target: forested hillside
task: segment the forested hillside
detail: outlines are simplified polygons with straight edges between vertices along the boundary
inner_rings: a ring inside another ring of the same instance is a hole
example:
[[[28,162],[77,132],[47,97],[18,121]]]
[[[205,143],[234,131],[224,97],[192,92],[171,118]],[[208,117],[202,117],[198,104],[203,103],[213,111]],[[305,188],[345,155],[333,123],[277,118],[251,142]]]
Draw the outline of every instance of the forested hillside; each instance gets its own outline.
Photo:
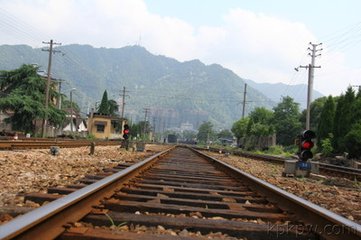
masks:
[[[118,99],[124,86],[127,91],[125,115],[133,120],[140,120],[144,118],[143,108],[150,108],[148,119],[153,123],[164,128],[173,127],[179,127],[181,123],[190,122],[196,129],[204,120],[209,120],[219,127],[228,129],[234,121],[240,118],[242,111],[242,106],[244,86],[244,80],[231,71],[217,64],[206,65],[198,60],[182,62],[167,57],[153,55],[141,46],[131,46],[117,49],[99,48],[94,48],[88,45],[69,45],[55,48],[62,52],[53,55],[52,74],[54,78],[65,80],[61,91],[67,95],[70,88],[77,88],[74,97],[84,112],[89,108],[94,107],[96,102],[100,100],[104,90],[108,91],[110,98]],[[17,68],[23,64],[38,64],[43,71],[47,70],[48,52],[22,45],[14,46],[2,45],[0,49],[0,69],[8,70]],[[247,87],[247,95],[246,114],[257,106],[263,106],[270,108],[275,105],[270,99],[251,87]]]

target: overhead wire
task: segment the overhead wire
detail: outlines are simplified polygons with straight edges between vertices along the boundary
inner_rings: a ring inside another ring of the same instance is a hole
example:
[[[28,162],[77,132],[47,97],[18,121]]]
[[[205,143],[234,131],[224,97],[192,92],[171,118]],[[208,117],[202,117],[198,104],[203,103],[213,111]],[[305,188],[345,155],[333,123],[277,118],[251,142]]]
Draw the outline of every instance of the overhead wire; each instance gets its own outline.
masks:
[[[324,46],[323,49],[323,55],[327,56],[326,58],[322,58],[323,63],[322,64],[326,66],[334,64],[334,59],[339,57],[340,54],[344,55],[351,50],[355,50],[355,46],[361,43],[361,22],[359,21],[355,23],[338,30],[331,34],[327,36],[321,37]],[[340,74],[336,69],[332,68],[325,72],[318,73],[318,77],[328,77]]]
[[[324,47],[323,48],[322,55],[327,54],[327,58],[322,60],[325,62],[322,64],[327,64],[342,51],[350,50],[357,44],[361,43],[361,22],[359,21],[338,30],[332,33],[322,36],[321,39]],[[300,72],[294,72],[287,86],[291,85],[292,82],[295,82],[297,76],[302,78]],[[318,76],[321,77],[332,75],[335,73],[330,72],[326,73],[319,73]],[[286,87],[284,91],[286,95],[289,91],[290,87]],[[302,91],[298,91],[295,97],[298,97]],[[305,84],[307,77],[303,77]],[[304,71],[305,73],[308,71]],[[302,55],[305,56],[307,55]]]
[[[1,15],[1,23],[6,26],[10,26],[10,28],[12,31],[14,30],[22,36],[26,36],[26,39],[32,41],[32,43],[36,43],[37,42],[41,43],[41,37],[45,36],[42,31],[40,31],[33,26],[21,20],[15,16],[4,9],[0,7]],[[14,37],[19,38],[19,34]],[[28,30],[31,29],[31,31],[25,31]]]
[[[45,39],[50,39],[50,37],[45,34],[41,31],[37,29],[29,24],[19,19],[5,10],[1,8],[0,9],[3,17],[1,19],[4,21],[0,21],[1,26],[8,31],[10,30],[12,35],[16,38],[24,42],[40,42]],[[67,64],[75,64],[84,71],[88,72],[90,70],[83,67],[82,61],[78,54],[72,51],[69,48],[61,46],[63,47],[55,47],[60,48],[63,53],[65,53],[62,58],[55,58],[54,61],[55,63],[63,61]],[[240,102],[240,99],[230,98],[221,98],[223,99],[215,98],[207,98],[207,100],[195,97],[191,98],[185,95],[172,96],[160,95],[154,96],[167,99],[173,98],[173,99],[194,101],[203,102]],[[274,102],[270,100],[254,101],[255,102],[262,103],[269,103]],[[295,72],[290,80],[290,83],[296,78],[297,74]],[[0,51],[0,54],[5,54]],[[92,71],[91,74],[95,74]],[[287,93],[287,87],[285,91]]]
[[[13,15],[2,8],[0,8],[1,17],[0,20],[0,29],[4,29],[14,38],[24,43],[32,43],[29,45],[33,45],[33,43],[41,43],[45,39],[50,39],[50,37],[46,35],[41,31],[37,29],[29,24],[19,19]],[[76,54],[72,52],[67,48],[61,47],[63,53],[62,58],[54,58],[53,61],[55,64],[60,62],[64,62],[65,64],[72,65],[77,65],[78,69],[81,69],[88,72],[88,69],[84,68]],[[58,73],[53,70],[52,75],[58,78]],[[85,99],[86,96],[83,92],[82,95],[83,102],[87,102]],[[6,57],[5,53],[0,51],[0,56]],[[42,67],[46,71],[46,66],[39,66],[41,70]],[[54,50],[58,48],[57,46],[54,46]],[[73,57],[69,57],[70,54]]]
[[[320,38],[324,44],[327,44],[329,49],[335,48],[335,47],[348,42],[348,41],[352,40],[352,37],[361,37],[361,22],[357,22],[357,23],[351,25],[337,31],[332,34],[329,34],[330,37],[325,36]]]
[[[286,84],[284,89],[283,92],[280,97],[284,96],[288,96],[291,95],[291,96],[295,95],[290,93],[291,85],[295,85],[291,83],[298,82],[300,82],[295,80],[300,80],[302,76],[301,77],[300,71],[298,71],[292,70],[292,75],[289,79],[288,83]],[[300,52],[299,62],[297,66],[295,67],[297,68],[304,62],[306,55],[304,52],[304,50],[302,50],[302,56]],[[301,83],[304,83],[304,80],[302,80]],[[280,101],[282,100],[281,98]]]

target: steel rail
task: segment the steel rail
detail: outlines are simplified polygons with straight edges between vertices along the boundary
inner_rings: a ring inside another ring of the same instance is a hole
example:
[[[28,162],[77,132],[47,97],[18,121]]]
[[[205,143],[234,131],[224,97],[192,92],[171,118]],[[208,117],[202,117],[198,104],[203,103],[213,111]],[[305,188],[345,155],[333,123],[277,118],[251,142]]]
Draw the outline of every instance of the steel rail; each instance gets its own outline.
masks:
[[[72,140],[68,140],[44,141],[37,141],[25,140],[27,141],[19,140],[13,140],[11,141],[0,141],[0,150],[8,149],[12,150],[17,149],[41,149],[48,148],[52,146],[57,146],[63,148],[70,148],[86,146],[90,146],[93,141],[97,146],[112,145],[119,145],[121,141],[96,141]]]
[[[361,239],[361,226],[327,210],[298,197],[225,163],[193,149],[195,153],[208,160],[213,166],[209,167],[198,161],[192,160],[186,152],[184,155],[170,154],[173,158],[164,158],[158,163],[157,159],[171,151],[171,148],[141,162],[70,194],[41,207],[0,227],[0,239],[16,238],[21,239],[54,239],[66,229],[65,225],[71,222],[77,222],[90,212],[94,205],[99,205],[102,199],[107,199],[114,194],[114,189],[122,191],[117,193],[120,205],[116,206],[118,201],[113,198],[102,202],[104,208],[121,211],[118,215],[109,213],[116,222],[133,222],[158,225],[160,220],[166,225],[184,228],[192,228],[196,226],[201,229],[213,229],[210,225],[218,223],[214,227],[221,231],[229,229],[235,233],[242,231],[248,231],[248,236],[252,235],[254,230],[245,230],[247,222],[237,224],[236,220],[228,222],[223,220],[197,219],[193,221],[192,218],[169,218],[144,215],[132,214],[134,210],[154,207],[172,212],[199,211],[204,204],[211,206],[210,210],[206,207],[203,211],[209,211],[213,210],[218,214],[227,214],[237,218],[241,216],[247,216],[252,219],[260,217],[260,211],[249,212],[240,210],[234,203],[229,203],[233,211],[227,211],[222,207],[227,201],[213,199],[219,195],[212,195],[212,199],[205,201],[185,197],[193,194],[205,197],[205,193],[199,188],[204,184],[207,192],[211,189],[223,192],[224,186],[234,194],[241,194],[234,190],[240,186],[224,179],[219,175],[210,175],[213,171],[222,172],[235,182],[242,183],[243,188],[252,190],[261,197],[249,201],[266,200],[284,211],[280,214],[274,213],[273,218],[278,218],[283,214],[294,217],[289,218],[311,227],[305,229],[306,233],[311,233],[322,239]],[[160,195],[156,194],[161,200],[160,205],[154,202],[147,202],[154,199],[154,195],[140,195],[140,191],[151,191],[159,182],[162,189]],[[129,195],[126,189],[130,190],[128,179],[133,184],[147,185],[152,186]],[[109,221],[103,216],[87,215],[88,221]],[[171,188],[183,189],[183,193],[163,190],[165,185]],[[172,194],[183,194],[184,198],[172,197]],[[143,175],[137,175],[153,166],[153,164],[157,164]],[[293,230],[282,225],[280,231]],[[262,225],[268,227],[267,231],[275,231],[272,225],[268,226]],[[336,230],[340,231],[338,235],[330,235]],[[69,236],[73,233],[68,230],[64,235]],[[72,240],[82,236],[74,234]],[[243,194],[249,195],[251,191],[247,190]],[[287,234],[281,239],[289,239]],[[174,171],[172,178],[169,171]],[[201,171],[197,170],[200,163]],[[170,195],[164,198],[162,194]],[[55,208],[48,209],[53,204]],[[192,208],[186,207],[191,203]],[[184,183],[187,188],[182,188]],[[236,215],[239,210],[241,215]],[[200,172],[207,174],[202,176]],[[272,213],[268,216],[272,219]]]
[[[340,166],[324,163],[319,163],[319,167],[320,171],[325,171],[330,173],[346,175],[352,180],[356,179],[361,181],[361,169]],[[240,151],[226,151],[238,156],[245,157],[258,160],[276,162],[274,163],[280,164],[284,164],[284,163],[286,159],[283,157],[273,156],[269,155],[257,154],[248,152]],[[194,147],[194,149],[201,150],[206,151],[204,150],[209,150],[213,152],[218,152],[222,149],[210,148],[210,149]]]
[[[265,194],[270,200],[279,204],[280,208],[294,212],[299,216],[311,223],[314,231],[316,232],[326,239],[341,239],[340,236],[334,237],[336,236],[329,236],[330,230],[339,229],[341,234],[348,240],[359,239],[361,238],[361,225],[360,225],[341,216],[315,204],[283,190],[275,186],[255,177],[236,168],[190,147],[194,151],[200,155],[205,157],[222,167],[227,171],[241,178],[249,183],[251,189],[257,190],[261,193]]]
[[[132,177],[139,172],[147,168],[155,162],[156,160],[165,155],[174,147],[171,148],[156,154],[119,172],[109,176],[68,195],[51,202],[26,214],[20,216],[5,224],[0,226],[0,239],[11,239],[15,237],[18,239],[52,239],[59,235],[64,229],[65,224],[79,220],[88,213],[93,205],[99,204],[102,199],[113,194],[114,188],[118,188],[118,180],[126,180]],[[54,226],[59,226],[55,228]]]

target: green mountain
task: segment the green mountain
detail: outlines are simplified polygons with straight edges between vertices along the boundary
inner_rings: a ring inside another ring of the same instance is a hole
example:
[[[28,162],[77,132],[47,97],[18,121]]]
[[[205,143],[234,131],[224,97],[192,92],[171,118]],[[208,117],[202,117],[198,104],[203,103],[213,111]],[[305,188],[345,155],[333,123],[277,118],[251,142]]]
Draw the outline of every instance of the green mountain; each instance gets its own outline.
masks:
[[[275,102],[280,102],[283,95],[284,96],[291,96],[294,100],[300,104],[300,108],[303,109],[307,108],[307,94],[308,88],[306,84],[289,85],[282,83],[257,83],[251,80],[245,80],[247,84],[256,89],[268,97]],[[312,100],[325,96],[316,90],[313,90]]]
[[[150,53],[144,48],[139,46],[130,46],[116,49],[104,48],[94,48],[88,45],[68,45],[55,48],[62,52],[53,55],[52,62],[52,78],[66,80],[62,87],[62,92],[68,96],[71,88],[77,88],[72,96],[85,113],[100,100],[105,89],[108,91],[109,98],[119,100],[123,87],[126,87],[126,93],[125,116],[135,121],[143,120],[147,118],[157,131],[173,127],[178,127],[183,123],[190,122],[195,129],[204,121],[211,121],[217,128],[230,128],[233,122],[239,119],[242,113],[243,94],[245,81],[231,71],[217,64],[206,65],[198,60],[182,62],[163,56],[157,56]],[[22,45],[11,46],[3,44],[0,48],[0,69],[7,70],[16,68],[23,64],[38,64],[42,70],[47,71],[48,52]],[[255,89],[248,86],[247,95],[246,114],[258,106],[273,107],[276,103]],[[144,108],[151,109],[145,114]]]

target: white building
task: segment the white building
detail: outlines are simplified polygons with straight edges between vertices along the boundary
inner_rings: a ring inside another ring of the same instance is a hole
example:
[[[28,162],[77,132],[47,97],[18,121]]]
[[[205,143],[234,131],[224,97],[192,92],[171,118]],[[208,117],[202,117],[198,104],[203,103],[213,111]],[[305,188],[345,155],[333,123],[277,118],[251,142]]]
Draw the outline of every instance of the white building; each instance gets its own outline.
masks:
[[[188,122],[184,123],[182,123],[180,127],[181,132],[186,131],[193,131],[193,124],[192,124]]]

